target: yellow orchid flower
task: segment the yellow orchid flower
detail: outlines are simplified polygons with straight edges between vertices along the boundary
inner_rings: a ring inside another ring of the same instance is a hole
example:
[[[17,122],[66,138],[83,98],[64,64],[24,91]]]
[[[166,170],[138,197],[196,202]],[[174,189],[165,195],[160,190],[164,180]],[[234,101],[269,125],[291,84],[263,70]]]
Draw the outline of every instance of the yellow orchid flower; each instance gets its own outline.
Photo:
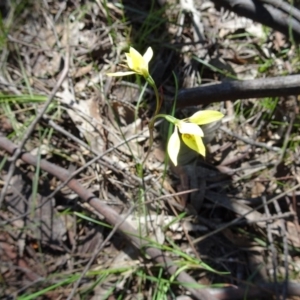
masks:
[[[149,47],[143,56],[136,50],[132,47],[129,48],[129,53],[125,53],[127,61],[126,60],[128,68],[132,71],[119,72],[111,73],[107,73],[108,76],[124,76],[134,74],[142,75],[145,79],[149,78],[150,76],[148,68],[148,65],[153,55],[153,51],[151,47]]]
[[[220,120],[224,115],[218,111],[208,110],[199,111],[194,114],[190,117],[182,120],[179,120],[171,116],[165,116],[166,119],[175,125],[175,129],[168,142],[167,151],[171,160],[176,167],[178,163],[177,159],[180,149],[180,139],[178,131],[181,133],[182,140],[188,147],[202,155],[205,156],[206,152],[204,144],[202,138],[204,135],[202,129],[197,125],[202,125],[210,123],[216,121]]]

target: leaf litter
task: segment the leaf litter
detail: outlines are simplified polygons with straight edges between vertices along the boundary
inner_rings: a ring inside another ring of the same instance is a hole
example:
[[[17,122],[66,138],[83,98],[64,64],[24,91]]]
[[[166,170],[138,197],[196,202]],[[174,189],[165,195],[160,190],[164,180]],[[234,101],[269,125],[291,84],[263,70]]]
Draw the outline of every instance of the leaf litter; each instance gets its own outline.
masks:
[[[151,67],[156,82],[162,89],[164,101],[163,110],[168,111],[176,90],[172,74],[174,70],[180,88],[194,87],[204,83],[228,80],[277,76],[297,71],[296,51],[285,37],[273,31],[268,36],[260,24],[228,12],[216,10],[212,2],[180,1],[167,6],[165,10],[158,6],[150,14],[148,5],[138,4],[140,11],[134,10],[136,3],[124,1],[124,9],[115,3],[73,1],[69,3],[46,1],[47,5],[25,7],[17,23],[10,28],[4,77],[8,85],[0,81],[4,93],[28,93],[28,86],[36,94],[48,95],[64,63],[64,50],[69,43],[72,57],[69,75],[56,97],[56,105],[47,116],[67,132],[55,129],[42,146],[37,130],[31,137],[26,149],[72,171],[84,166],[97,154],[111,151],[76,176],[81,183],[114,208],[123,217],[134,206],[127,219],[135,228],[141,228],[141,235],[155,241],[161,245],[170,246],[172,241],[185,253],[204,262],[222,274],[201,269],[201,274],[188,270],[198,282],[208,285],[219,283],[230,286],[240,285],[251,278],[253,284],[278,281],[286,277],[296,281],[299,270],[299,242],[298,205],[299,191],[292,188],[300,183],[298,126],[299,99],[293,96],[218,103],[209,107],[189,107],[176,111],[176,116],[183,118],[200,109],[216,109],[226,113],[227,117],[212,128],[205,128],[208,153],[206,161],[182,146],[179,167],[170,166],[164,176],[165,146],[169,129],[164,121],[159,124],[155,133],[155,143],[140,177],[139,163],[147,150],[149,135],[147,125],[151,117],[153,96],[148,88],[143,91],[136,83],[124,78],[117,81],[106,78],[104,74],[124,59],[124,50],[134,42],[145,48],[152,45],[155,54]],[[37,193],[33,189],[33,169],[20,163],[0,213],[2,224],[0,239],[1,247],[1,277],[4,283],[1,297],[32,293],[55,283],[60,275],[80,274],[95,252],[90,274],[85,276],[77,292],[97,300],[109,294],[126,298],[127,290],[138,297],[140,288],[146,297],[151,298],[153,293],[147,281],[141,282],[137,274],[142,270],[148,274],[157,275],[157,266],[149,262],[145,265],[136,250],[119,234],[115,233],[98,254],[97,249],[111,231],[101,216],[86,203],[82,204],[69,188],[64,188],[48,199],[59,184],[56,179],[41,173]],[[146,12],[155,19],[165,20],[149,30],[148,39],[137,40],[142,26],[147,23]],[[33,104],[15,102],[11,106],[16,122],[24,123],[30,112],[18,113]],[[72,286],[65,290],[59,288],[54,292],[44,292],[46,298],[68,297]],[[13,133],[14,127],[10,124],[0,130],[5,135]],[[8,119],[2,105],[1,110],[1,122],[9,123],[13,119]],[[124,17],[131,24],[132,32],[129,38],[127,24],[119,21]],[[175,250],[172,254],[173,260],[182,259]],[[45,119],[39,125],[39,130],[47,128]],[[80,212],[89,218],[76,217],[73,212]],[[5,181],[6,171],[3,167],[0,180]],[[177,296],[185,290],[174,286]],[[126,266],[127,271],[111,271]],[[119,146],[127,138],[133,138],[126,143]],[[36,151],[41,145],[46,151]]]

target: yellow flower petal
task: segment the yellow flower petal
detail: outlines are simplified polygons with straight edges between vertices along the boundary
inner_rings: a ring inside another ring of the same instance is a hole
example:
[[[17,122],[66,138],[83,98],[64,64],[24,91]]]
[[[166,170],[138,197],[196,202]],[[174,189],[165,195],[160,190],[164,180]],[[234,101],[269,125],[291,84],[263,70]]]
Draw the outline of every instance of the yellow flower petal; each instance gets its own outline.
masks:
[[[203,156],[205,156],[206,152],[205,147],[203,143],[202,138],[199,136],[192,135],[188,134],[183,134],[182,137],[183,142],[190,148]]]
[[[151,47],[148,47],[148,48],[144,55],[143,56],[144,59],[147,64],[149,64],[149,63],[153,56],[153,51]]]
[[[130,75],[135,73],[139,75],[142,75],[147,81],[151,83],[151,79],[153,82],[153,80],[150,75],[148,69],[148,64],[151,59],[153,55],[153,52],[151,47],[148,48],[146,52],[143,56],[136,50],[132,47],[130,47],[128,53],[125,53],[126,59],[126,63],[128,67],[131,71],[123,72],[109,73],[106,75],[111,76],[123,76]]]
[[[207,124],[212,122],[217,121],[224,117],[224,115],[220,112],[212,110],[205,110],[203,111],[199,111],[197,112],[187,119],[187,121],[200,125]]]
[[[128,68],[133,70],[134,66],[132,58],[130,55],[130,53],[125,53],[126,59],[126,61]]]
[[[135,71],[138,73],[140,66],[144,65],[144,59],[142,55],[136,50],[132,47],[130,47],[129,52],[130,53],[125,53],[127,60],[128,67],[134,71]]]
[[[175,127],[174,131],[169,140],[167,148],[168,153],[171,160],[176,167],[178,163],[178,161],[177,160],[180,148],[180,140],[177,127]]]
[[[112,76],[117,77],[129,75],[134,74],[136,73],[132,71],[121,72],[120,70],[120,72],[110,73],[105,74],[108,76]]]
[[[202,129],[196,124],[192,123],[188,123],[183,121],[179,121],[177,125],[181,134],[185,134],[196,135],[202,137],[204,136]]]

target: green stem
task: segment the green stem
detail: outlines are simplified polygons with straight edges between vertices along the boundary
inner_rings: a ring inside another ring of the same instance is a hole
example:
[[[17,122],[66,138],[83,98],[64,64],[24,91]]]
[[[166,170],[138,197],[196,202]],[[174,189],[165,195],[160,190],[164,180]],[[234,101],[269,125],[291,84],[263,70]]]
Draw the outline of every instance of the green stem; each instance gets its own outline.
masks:
[[[146,161],[150,153],[153,143],[153,137],[154,123],[157,118],[162,117],[166,118],[166,115],[164,114],[156,114],[150,121],[148,126],[149,130],[149,147],[145,157],[143,161],[143,166]]]
[[[150,74],[149,77],[146,79],[148,83],[153,89],[155,94],[156,102],[156,108],[154,114],[154,115],[150,121],[149,126],[148,124],[149,130],[149,147],[145,157],[143,161],[143,165],[144,164],[148,157],[150,153],[153,143],[153,138],[154,122],[156,118],[161,117],[165,117],[165,115],[161,114],[160,116],[158,113],[160,109],[161,105],[161,103],[158,90],[156,85],[155,82],[151,76]]]
[[[159,94],[157,87],[152,77],[151,76],[150,74],[149,77],[147,79],[148,84],[153,88],[155,94],[156,102],[156,108],[154,114],[154,118],[157,115],[160,109],[161,105]]]
[[[156,86],[155,84],[153,87],[155,93],[156,101],[156,108],[155,110],[154,117],[157,115],[161,107],[161,103],[157,87]]]

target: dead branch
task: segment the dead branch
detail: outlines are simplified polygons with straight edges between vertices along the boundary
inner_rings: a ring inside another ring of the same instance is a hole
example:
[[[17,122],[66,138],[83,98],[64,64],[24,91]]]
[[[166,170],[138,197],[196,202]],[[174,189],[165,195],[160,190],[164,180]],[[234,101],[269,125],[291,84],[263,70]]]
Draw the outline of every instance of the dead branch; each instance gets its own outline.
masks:
[[[0,197],[0,209],[2,204],[2,203],[7,191],[10,180],[14,173],[16,165],[15,164],[22,150],[36,126],[42,118],[55,96],[61,86],[67,75],[69,70],[69,59],[70,55],[68,46],[67,48],[65,59],[65,64],[59,78],[47,100],[43,106],[40,110],[35,118],[28,127],[19,145],[15,150],[11,158],[11,162],[8,173],[7,177],[7,181],[4,186],[1,192]]]
[[[114,227],[118,227],[118,229],[133,245],[139,249],[143,249],[153,260],[160,264],[162,264],[170,275],[174,275],[178,270],[174,263],[158,249],[150,247],[148,242],[145,242],[140,239],[137,231],[129,224],[124,220],[120,225],[120,216],[104,202],[95,197],[94,194],[89,191],[79,184],[77,180],[71,179],[67,185],[71,189],[84,201],[89,203],[95,210],[105,217],[108,223]],[[241,299],[246,294],[251,297],[256,297],[260,295],[271,296],[275,290],[273,283],[267,283],[260,286],[255,286],[255,288],[243,287],[219,289],[200,289],[189,287],[193,284],[197,284],[193,278],[185,272],[180,272],[177,277],[177,280],[185,286],[187,290],[191,292],[195,299],[208,300],[225,299]],[[40,160],[40,168],[58,178],[62,181],[66,181],[70,177],[70,173],[64,169],[60,167],[50,163],[45,160]],[[287,288],[287,296],[300,295],[300,289],[299,284],[291,282],[278,284],[283,288],[283,286]],[[13,154],[17,147],[5,137],[0,137],[0,148],[11,154]],[[37,158],[34,156],[26,152],[22,152],[19,157],[25,162],[34,166],[37,166]]]
[[[300,22],[296,19],[295,19],[291,13],[287,13],[277,8],[270,5],[257,0],[213,0],[217,5],[222,6],[240,15],[251,19],[274,29],[284,34],[289,38],[292,33],[292,38],[296,41],[300,41]],[[295,12],[296,8],[292,11]],[[270,3],[270,1],[267,2]]]
[[[144,251],[156,262],[164,266],[166,270],[171,276],[178,272],[178,267],[159,249],[150,247],[148,242],[143,241],[139,236],[139,233],[125,220],[120,225],[120,215],[118,214],[105,203],[105,201],[101,201],[91,192],[78,183],[76,179],[71,179],[67,185],[71,189],[84,201],[89,203],[94,209],[105,217],[106,221],[114,227],[119,224],[118,230],[137,248]],[[196,299],[203,300],[217,300],[214,296],[208,293],[206,289],[198,289],[191,286],[196,286],[197,282],[192,277],[183,271],[177,275],[177,279]],[[41,169],[57,177],[62,181],[66,181],[70,177],[70,173],[64,169],[45,160],[42,160],[38,163]],[[18,147],[5,137],[0,137],[0,147],[12,155]],[[38,160],[36,157],[26,152],[21,152],[20,157],[23,161],[33,166],[37,166]]]
[[[292,16],[299,21],[300,21],[300,12],[298,9],[291,5],[287,2],[280,0],[260,0],[260,1],[273,6],[277,8]]]
[[[228,81],[215,84],[208,84],[193,88],[181,90],[178,95],[177,107],[184,107],[198,105],[206,105],[215,102],[219,102],[229,100],[247,99],[252,98],[275,97],[292,95],[296,95],[300,94],[300,75],[291,75],[283,77],[264,78],[251,80],[237,81]]]

